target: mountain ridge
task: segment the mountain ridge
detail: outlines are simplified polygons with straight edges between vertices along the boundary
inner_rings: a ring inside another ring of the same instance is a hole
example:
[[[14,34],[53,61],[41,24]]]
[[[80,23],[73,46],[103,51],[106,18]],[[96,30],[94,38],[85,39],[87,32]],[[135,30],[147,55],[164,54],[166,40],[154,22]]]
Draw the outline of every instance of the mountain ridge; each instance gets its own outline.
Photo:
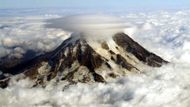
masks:
[[[1,70],[3,73],[7,73],[13,75],[11,76],[23,74],[25,78],[29,78],[35,81],[35,85],[42,85],[47,86],[48,82],[54,79],[57,81],[63,81],[61,80],[67,81],[71,83],[84,82],[82,83],[95,82],[105,82],[115,78],[127,75],[131,72],[140,72],[143,70],[140,68],[153,67],[161,67],[161,65],[169,63],[163,59],[155,54],[147,50],[140,45],[127,35],[121,32],[117,33],[110,39],[111,43],[107,43],[110,41],[97,42],[98,46],[93,45],[94,41],[91,43],[87,40],[81,35],[77,36],[72,34],[71,37],[66,40],[59,46],[55,50],[36,57],[26,62],[21,63],[14,67]],[[10,76],[8,76],[0,81],[0,87],[7,87]],[[101,50],[99,52],[96,50]]]

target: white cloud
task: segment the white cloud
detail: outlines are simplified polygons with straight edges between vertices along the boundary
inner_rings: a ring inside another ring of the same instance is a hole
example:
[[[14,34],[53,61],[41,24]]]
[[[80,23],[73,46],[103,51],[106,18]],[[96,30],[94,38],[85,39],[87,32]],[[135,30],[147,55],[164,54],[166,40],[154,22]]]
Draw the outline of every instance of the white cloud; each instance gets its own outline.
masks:
[[[60,43],[68,37],[69,33],[65,32],[61,30],[55,29],[48,29],[44,27],[43,28],[44,21],[47,19],[44,17],[18,17],[2,18],[1,16],[0,22],[3,26],[4,24],[8,26],[10,26],[9,27],[2,29],[0,29],[0,50],[1,48],[0,57],[2,57],[8,55],[14,57],[16,57],[21,58],[23,54],[29,50],[33,50],[40,53],[43,52],[47,52],[52,50],[57,47]]]
[[[51,84],[44,89],[39,87],[31,88],[32,84],[30,80],[22,80],[18,82],[12,82],[7,89],[0,89],[0,105],[10,107],[52,107],[56,106],[61,107],[98,107],[96,106],[105,107],[174,107],[188,107],[190,102],[190,90],[189,86],[190,76],[189,57],[190,51],[188,47],[190,38],[190,22],[189,15],[190,11],[183,11],[179,12],[159,12],[139,14],[121,14],[122,18],[134,25],[132,26],[139,28],[144,24],[146,29],[139,30],[133,34],[133,38],[148,49],[171,61],[171,64],[158,68],[148,70],[143,74],[132,75],[115,81],[111,81],[106,84],[101,83],[87,84],[79,84],[63,87],[68,83],[59,83],[55,86]],[[20,28],[16,23],[12,28],[0,30],[1,40],[8,36],[11,40],[7,41],[17,41],[12,43],[23,43],[18,41],[23,40],[26,46],[14,49],[14,51],[22,54],[24,49],[27,47],[31,49],[47,50],[55,46],[54,42],[57,43],[61,43],[62,39],[59,39],[65,37],[61,30],[47,29],[32,25],[23,29],[21,35],[18,35],[20,31],[15,33],[12,29]],[[2,48],[0,53],[2,55],[11,53],[13,52],[6,48]],[[151,26],[145,24],[151,22]],[[14,19],[15,24],[18,20]],[[27,23],[32,21],[25,20]],[[8,42],[9,46],[12,42]],[[11,39],[16,37],[17,39]]]
[[[106,39],[109,37],[110,37],[116,33],[119,32],[123,31],[127,26],[124,21],[120,18],[114,16],[108,15],[96,14],[94,15],[81,15],[71,16],[55,19],[51,19],[47,21],[49,24],[45,25],[49,28],[56,28],[66,30],[72,32],[82,33],[87,39],[94,39],[99,40]]]

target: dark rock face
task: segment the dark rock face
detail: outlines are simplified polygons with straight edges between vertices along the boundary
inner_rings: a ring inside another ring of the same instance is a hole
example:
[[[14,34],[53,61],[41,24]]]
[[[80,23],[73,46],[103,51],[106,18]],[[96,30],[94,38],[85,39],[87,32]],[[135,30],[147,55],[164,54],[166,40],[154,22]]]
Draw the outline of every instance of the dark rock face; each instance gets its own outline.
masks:
[[[72,71],[68,74],[69,76],[62,77],[62,80],[70,80],[72,83],[73,76],[75,71],[76,73],[80,67],[81,66],[83,66],[87,68],[89,72],[92,76],[94,80],[94,81],[103,82],[104,80],[100,75],[95,72],[95,69],[100,67],[103,63],[106,63],[104,59],[98,54],[89,46],[85,40],[81,39],[78,39],[80,40],[76,40],[74,43],[70,43],[65,45],[65,43],[62,44],[61,47],[66,47],[62,49],[57,49],[60,51],[59,53],[50,55],[50,57],[49,62],[52,68],[51,67],[51,72],[55,73],[56,72],[64,72],[65,68],[66,69],[72,68],[72,64],[76,62],[77,64],[78,62],[79,67]],[[80,82],[88,82],[87,77],[85,80],[85,77],[82,81],[81,79]]]
[[[4,71],[6,71],[6,70],[15,66],[26,61],[26,62],[32,59],[36,56],[37,56],[38,53],[32,50],[27,50],[25,54],[23,54],[23,57],[19,58],[14,57],[16,56],[10,56],[8,55],[0,58],[0,69]]]
[[[104,49],[109,50],[109,48],[108,44],[104,41],[103,43],[102,41],[101,47]]]
[[[130,71],[131,71],[132,68],[134,68],[138,70],[137,68],[136,68],[125,60],[126,59],[122,57],[122,56],[118,54],[117,53],[115,62],[120,65],[124,68]]]
[[[10,78],[15,75],[23,74],[36,82],[34,86],[39,85],[45,86],[50,81],[53,79],[56,79],[56,81],[60,81],[64,80],[71,83],[82,82],[86,83],[87,82],[106,82],[105,76],[101,75],[109,72],[108,76],[112,78],[116,78],[119,74],[111,71],[115,68],[109,63],[111,62],[118,66],[118,67],[124,69],[128,71],[133,71],[134,68],[137,72],[139,69],[122,55],[114,52],[105,41],[100,45],[102,49],[106,50],[110,54],[110,58],[108,59],[97,53],[88,43],[84,38],[79,38],[77,39],[72,37],[66,40],[58,47],[53,51],[36,57],[26,62],[20,63],[13,67],[6,67],[6,69],[0,69],[3,72],[0,76],[0,87],[6,87]],[[130,37],[123,33],[119,33],[112,37],[115,42],[120,48],[124,49],[126,53],[130,53],[136,57],[140,61],[147,65],[154,67],[160,67],[164,63],[168,62],[158,56],[148,51],[141,46],[136,42],[131,39]],[[10,74],[7,76],[3,75],[5,74]],[[116,45],[117,49],[119,49]],[[103,71],[107,71],[103,73]]]
[[[141,61],[150,66],[155,67],[159,67],[164,63],[168,63],[168,62],[164,60],[160,57],[156,55],[155,54],[148,51],[132,39],[130,37],[123,33],[118,33],[114,36],[113,37],[114,41],[120,46],[127,52],[131,53],[132,54]]]
[[[8,68],[2,72],[7,73],[8,73],[12,75],[16,75],[23,72],[28,77],[36,80],[36,84],[45,84],[46,81],[49,81],[57,76],[57,74],[62,74],[66,69],[70,71],[66,74],[60,76],[62,81],[63,80],[67,80],[70,82],[88,82],[90,81],[105,82],[105,81],[102,76],[101,76],[95,72],[95,69],[100,67],[103,63],[107,64],[106,61],[89,46],[85,40],[81,39],[75,40],[73,42],[73,38],[70,38],[62,43],[58,48],[53,51],[37,57],[27,62],[22,63],[17,65],[17,66],[10,68]],[[85,77],[80,80],[73,81],[75,73],[80,71],[81,70],[81,66],[83,66],[83,68],[87,70],[86,74],[81,74]],[[3,83],[5,84],[4,79],[6,78],[2,78],[2,83],[1,83],[4,87]],[[75,63],[77,63],[75,68],[71,66]],[[91,78],[88,78],[90,74]]]

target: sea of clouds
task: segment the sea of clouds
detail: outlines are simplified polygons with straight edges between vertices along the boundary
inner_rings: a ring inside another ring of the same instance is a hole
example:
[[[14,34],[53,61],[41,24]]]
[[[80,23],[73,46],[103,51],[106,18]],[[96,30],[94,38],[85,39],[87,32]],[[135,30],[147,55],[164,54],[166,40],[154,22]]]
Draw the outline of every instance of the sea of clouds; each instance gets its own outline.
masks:
[[[123,30],[143,46],[149,50],[157,54],[171,62],[171,63],[160,68],[147,69],[143,74],[129,75],[129,76],[105,83],[84,84],[80,83],[75,85],[67,86],[67,83],[63,82],[56,85],[48,85],[45,89],[40,87],[30,88],[32,85],[31,81],[27,80],[21,80],[17,82],[12,81],[9,87],[5,89],[0,89],[0,107],[73,107],[98,107],[96,106],[105,107],[188,107],[190,103],[190,40],[190,10],[185,10],[181,11],[165,11],[149,12],[127,13],[117,14],[117,17],[119,17],[126,21],[130,27]],[[20,54],[24,53],[28,49],[38,50],[40,52],[45,52],[51,50],[60,44],[68,35],[68,33],[60,29],[52,29],[43,27],[46,19],[57,18],[60,16],[45,16],[29,17],[23,16],[25,17],[0,17],[0,56],[9,55],[16,53]]]
[[[22,58],[25,53],[29,50],[33,50],[35,52],[39,54],[41,53],[48,52],[54,49],[55,48],[64,40],[69,36],[69,32],[66,32],[62,30],[56,29],[47,29],[44,27],[43,27],[45,23],[45,20],[52,17],[54,17],[55,18],[59,16],[54,15],[56,16],[36,16],[14,17],[0,17],[0,57],[4,57],[8,55],[10,57]]]

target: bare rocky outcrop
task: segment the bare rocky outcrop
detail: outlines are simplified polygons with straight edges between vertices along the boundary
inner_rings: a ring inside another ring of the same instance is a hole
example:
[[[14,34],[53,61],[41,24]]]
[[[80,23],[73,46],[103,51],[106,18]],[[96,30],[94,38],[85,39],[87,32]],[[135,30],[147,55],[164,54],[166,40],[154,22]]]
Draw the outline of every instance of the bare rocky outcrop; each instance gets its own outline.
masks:
[[[2,69],[2,73],[0,76],[0,87],[6,87],[10,78],[15,75],[23,74],[31,79],[35,81],[35,85],[41,85],[46,86],[51,80],[62,81],[67,81],[71,83],[84,82],[82,83],[93,82],[105,82],[109,79],[106,78],[114,78],[128,74],[125,72],[131,72],[140,71],[137,65],[141,65],[138,63],[134,64],[132,61],[139,60],[139,62],[152,67],[159,67],[163,64],[168,62],[164,60],[160,57],[148,51],[141,46],[127,35],[123,33],[118,33],[113,36],[113,40],[117,46],[115,46],[119,52],[114,52],[105,41],[100,44],[100,48],[106,52],[110,56],[105,57],[94,50],[88,43],[88,41],[81,37],[77,38],[72,36],[66,40],[58,47],[53,51],[36,57],[26,62],[20,63],[13,67]],[[137,58],[134,60],[131,56],[126,56],[128,53]],[[124,54],[120,54],[121,49],[125,50]],[[10,74],[7,76],[4,74]]]
[[[125,34],[123,33],[118,33],[114,36],[113,37],[114,41],[120,46],[127,52],[132,54],[141,61],[150,66],[156,67],[160,67],[163,63],[168,63],[168,62],[164,60],[160,57],[155,54],[150,52],[143,47],[139,44],[136,42],[131,38]]]

